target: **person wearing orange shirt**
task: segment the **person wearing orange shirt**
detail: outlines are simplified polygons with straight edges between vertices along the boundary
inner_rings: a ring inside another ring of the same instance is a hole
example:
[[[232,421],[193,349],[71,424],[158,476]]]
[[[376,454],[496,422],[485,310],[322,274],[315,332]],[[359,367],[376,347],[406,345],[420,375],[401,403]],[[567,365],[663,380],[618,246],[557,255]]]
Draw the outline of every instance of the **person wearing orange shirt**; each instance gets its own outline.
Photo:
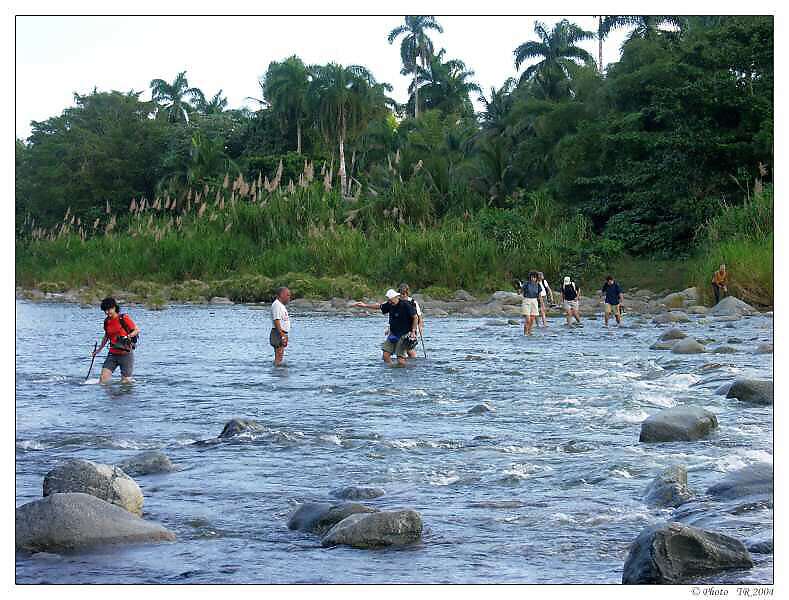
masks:
[[[712,284],[716,305],[720,300],[721,290],[727,296],[727,292],[728,274],[726,270],[725,264],[721,264],[719,270],[714,273],[712,280]]]
[[[121,383],[130,383],[133,371],[134,359],[134,350],[140,331],[132,319],[126,314],[120,314],[120,307],[114,298],[108,297],[101,302],[101,309],[106,315],[104,322],[104,335],[100,347],[91,354],[95,357],[109,341],[110,346],[107,357],[103,364],[100,379],[100,383],[108,383],[116,367],[121,367]]]

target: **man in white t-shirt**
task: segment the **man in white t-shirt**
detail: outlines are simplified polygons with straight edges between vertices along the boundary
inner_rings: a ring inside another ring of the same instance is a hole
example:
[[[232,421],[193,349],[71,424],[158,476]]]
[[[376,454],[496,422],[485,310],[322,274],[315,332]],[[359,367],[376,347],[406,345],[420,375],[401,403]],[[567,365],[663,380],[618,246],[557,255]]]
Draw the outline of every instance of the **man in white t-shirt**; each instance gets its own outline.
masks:
[[[290,321],[288,312],[285,305],[290,301],[291,297],[290,290],[286,287],[281,287],[276,290],[276,297],[272,305],[272,327],[270,335],[270,343],[273,348],[275,353],[274,362],[274,366],[280,366],[284,356],[284,351],[288,344],[288,336],[290,329]]]

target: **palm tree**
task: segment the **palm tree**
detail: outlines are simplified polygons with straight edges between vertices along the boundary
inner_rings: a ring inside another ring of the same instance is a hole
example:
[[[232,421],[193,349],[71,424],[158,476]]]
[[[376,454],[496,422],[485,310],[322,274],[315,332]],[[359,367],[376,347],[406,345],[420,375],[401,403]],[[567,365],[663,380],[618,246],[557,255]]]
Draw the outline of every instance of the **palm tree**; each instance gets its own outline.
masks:
[[[227,108],[228,102],[226,98],[222,97],[223,90],[220,89],[210,100],[206,100],[202,93],[195,99],[195,107],[199,113],[208,115],[211,114],[221,114]]]
[[[637,38],[644,39],[655,39],[662,36],[670,38],[677,35],[675,31],[667,31],[660,28],[667,25],[674,27],[681,32],[686,28],[686,19],[679,16],[659,16],[655,15],[647,16],[607,16],[602,20],[601,27],[604,36],[614,29],[622,27],[634,27],[625,41],[625,43]]]
[[[488,135],[497,136],[503,134],[508,125],[507,120],[512,108],[513,100],[512,92],[516,86],[516,82],[514,78],[508,78],[498,90],[491,86],[490,95],[487,99],[482,93],[478,99],[482,104],[485,109],[479,114],[482,130]]]
[[[542,58],[541,61],[528,67],[521,76],[519,83],[535,80],[550,98],[556,99],[560,96],[561,85],[571,78],[580,61],[588,65],[594,62],[592,56],[585,50],[575,44],[581,41],[593,38],[594,34],[579,27],[564,19],[556,24],[549,34],[544,24],[539,21],[535,22],[534,31],[541,41],[528,41],[514,49],[516,70],[527,60],[534,58]]]
[[[433,54],[433,44],[425,31],[434,30],[443,33],[443,29],[433,16],[406,16],[404,25],[399,26],[390,31],[387,39],[391,45],[401,34],[405,34],[401,42],[400,53],[404,72],[413,72],[414,104],[414,118],[418,118],[419,108],[417,75],[418,61],[424,69]]]
[[[345,143],[358,135],[372,118],[385,108],[385,98],[384,90],[391,90],[391,85],[378,83],[366,68],[355,65],[345,67],[335,63],[330,63],[324,66],[313,66],[309,68],[310,78],[307,96],[307,106],[324,138],[330,144],[336,140],[339,147],[339,162],[338,173],[341,184],[341,192],[345,195],[348,190],[345,162]]]
[[[186,76],[186,71],[181,71],[176,77],[171,84],[161,79],[154,79],[149,83],[152,91],[152,100],[161,106],[170,122],[179,122],[183,119],[187,124],[189,120],[189,112],[194,109],[184,98],[188,98],[199,103],[204,97],[202,91],[197,88],[189,88]]]
[[[447,50],[443,49],[436,55],[431,57],[427,68],[419,67],[417,79],[410,85],[408,90],[410,94],[408,105],[416,105],[416,93],[420,88],[424,94],[424,108],[429,109],[439,109],[446,113],[473,113],[473,106],[469,98],[471,91],[481,93],[481,89],[478,84],[467,80],[474,76],[474,71],[467,68],[464,62],[458,59],[452,59],[442,62]]]
[[[287,127],[295,123],[296,127],[296,153],[301,154],[302,140],[301,129],[302,123],[306,116],[306,95],[309,84],[307,68],[298,56],[293,55],[281,62],[270,62],[262,87],[265,99],[278,116],[282,125],[284,134]]]

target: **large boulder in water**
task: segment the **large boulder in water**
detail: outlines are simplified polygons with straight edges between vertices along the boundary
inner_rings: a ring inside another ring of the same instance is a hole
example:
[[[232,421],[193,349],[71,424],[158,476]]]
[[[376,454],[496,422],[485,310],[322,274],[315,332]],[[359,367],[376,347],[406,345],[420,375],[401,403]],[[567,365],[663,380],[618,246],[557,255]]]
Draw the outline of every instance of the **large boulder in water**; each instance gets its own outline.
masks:
[[[680,329],[676,328],[670,328],[662,333],[658,340],[662,340],[660,341],[677,340],[687,338],[689,335]]]
[[[413,510],[379,512],[370,514],[359,514],[353,515],[341,521],[326,533],[321,540],[321,545],[325,547],[340,545],[346,545],[358,548],[374,548],[388,546],[401,546],[420,541],[423,527],[420,514]]]
[[[774,487],[773,464],[765,462],[760,462],[730,473],[721,481],[707,489],[707,494],[719,499],[730,500],[747,496],[762,495],[772,496]]]
[[[224,439],[236,436],[243,433],[255,433],[264,431],[264,427],[256,421],[251,419],[246,419],[234,418],[226,423],[222,431],[219,436],[220,439]]]
[[[61,463],[46,474],[43,484],[43,493],[44,497],[57,493],[67,493],[71,492],[86,493],[118,506],[138,516],[142,514],[143,502],[143,495],[137,483],[122,470],[116,467],[81,459],[71,459]]]
[[[288,521],[288,529],[314,533],[318,535],[322,535],[338,523],[352,515],[360,513],[375,513],[377,509],[356,503],[347,503],[335,504],[324,502],[310,502],[299,505]]]
[[[707,437],[718,425],[717,417],[713,413],[698,407],[679,407],[667,409],[649,417],[642,423],[639,441],[646,442],[693,441]]]
[[[684,308],[687,302],[687,298],[681,293],[678,292],[669,294],[662,299],[660,303],[667,307],[671,309],[675,309]]]
[[[769,380],[745,379],[738,379],[733,382],[726,395],[727,398],[735,398],[741,401],[755,404],[766,405],[772,405],[774,400],[774,392],[773,381]]]
[[[644,498],[647,503],[654,506],[669,507],[677,507],[691,499],[693,495],[687,484],[687,472],[686,467],[678,465],[666,469],[657,476],[647,487],[645,491]]]
[[[385,495],[385,491],[383,489],[375,487],[355,486],[349,486],[331,491],[331,495],[338,498],[346,500],[365,500],[374,499]]]
[[[453,294],[453,299],[457,301],[472,302],[476,302],[476,298],[465,290],[459,289]]]
[[[727,296],[717,303],[714,307],[709,310],[708,314],[714,316],[732,316],[755,315],[759,313],[755,308],[741,300],[733,296]]]
[[[145,475],[170,472],[174,470],[173,464],[168,456],[160,451],[145,451],[121,462],[116,465],[127,474],[138,475]]]
[[[102,544],[139,542],[170,541],[175,540],[175,535],[161,525],[145,521],[123,509],[89,494],[81,493],[54,493],[42,499],[22,505],[16,509],[16,549],[32,551],[57,551],[78,549]]]
[[[704,576],[724,570],[737,569],[747,569],[753,567],[753,561],[748,551],[742,542],[732,537],[675,522],[646,527],[632,544],[624,565],[622,579],[622,584],[675,584],[684,582],[691,578]]]
[[[703,353],[706,351],[705,346],[695,339],[691,337],[687,337],[675,342],[672,347],[670,352],[678,354],[694,354]]]
[[[523,298],[521,295],[514,292],[504,291],[497,291],[490,296],[489,302],[495,302],[507,305],[516,305],[520,306],[522,302]]]

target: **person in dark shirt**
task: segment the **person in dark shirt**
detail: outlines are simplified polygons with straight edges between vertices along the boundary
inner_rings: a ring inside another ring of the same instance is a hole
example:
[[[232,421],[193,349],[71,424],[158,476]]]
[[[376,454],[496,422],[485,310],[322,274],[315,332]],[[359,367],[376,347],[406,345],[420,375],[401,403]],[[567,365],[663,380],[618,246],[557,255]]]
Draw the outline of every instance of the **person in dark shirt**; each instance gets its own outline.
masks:
[[[522,303],[522,314],[524,318],[524,335],[531,336],[533,326],[539,314],[539,298],[542,288],[537,280],[537,273],[533,271],[529,273],[527,282],[521,284],[521,293],[524,297]]]
[[[605,305],[604,319],[604,323],[607,328],[609,317],[612,312],[613,313],[618,325],[621,324],[621,305],[623,301],[623,292],[621,288],[611,275],[608,275],[604,284],[601,290],[601,294]]]
[[[386,292],[387,302],[380,304],[370,304],[358,302],[353,305],[358,308],[377,309],[389,316],[389,332],[386,339],[381,346],[383,354],[382,359],[388,364],[392,363],[392,354],[396,354],[398,365],[405,365],[409,350],[416,346],[418,321],[417,313],[413,304],[406,300],[402,300],[400,294],[396,291],[391,289]]]

